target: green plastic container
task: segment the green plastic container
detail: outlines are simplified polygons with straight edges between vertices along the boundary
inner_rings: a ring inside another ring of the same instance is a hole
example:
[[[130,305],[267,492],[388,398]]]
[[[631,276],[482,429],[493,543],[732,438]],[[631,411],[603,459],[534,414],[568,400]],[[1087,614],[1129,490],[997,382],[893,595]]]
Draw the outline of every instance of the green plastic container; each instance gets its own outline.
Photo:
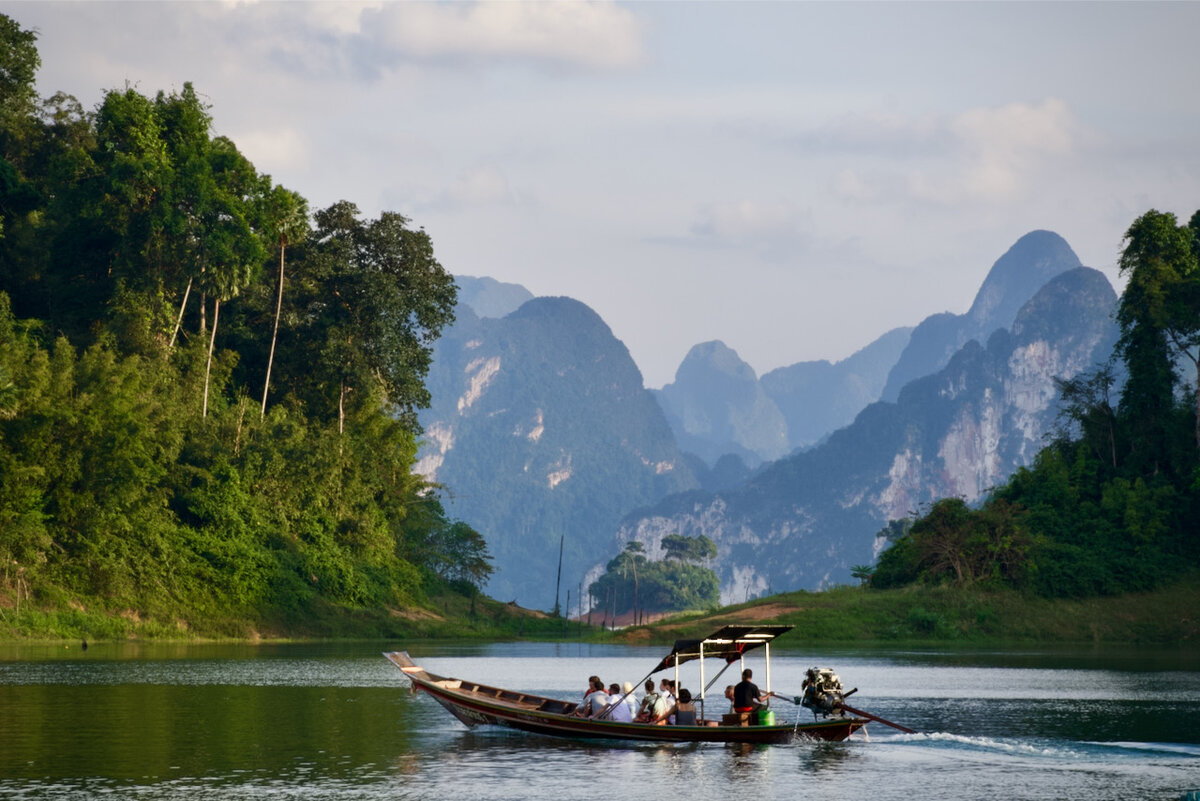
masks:
[[[757,721],[758,725],[767,726],[771,726],[775,725],[775,716],[773,710],[767,709],[759,709],[757,713]]]

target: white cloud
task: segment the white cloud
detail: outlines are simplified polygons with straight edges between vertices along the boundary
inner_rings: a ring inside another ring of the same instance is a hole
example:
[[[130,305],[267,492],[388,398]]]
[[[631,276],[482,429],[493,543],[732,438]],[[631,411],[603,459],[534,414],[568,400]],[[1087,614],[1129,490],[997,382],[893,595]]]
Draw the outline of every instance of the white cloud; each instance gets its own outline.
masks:
[[[303,169],[309,165],[311,150],[307,138],[297,130],[285,128],[274,130],[252,130],[233,133],[230,137],[261,172],[274,173],[285,170],[289,171]]]
[[[469,169],[459,174],[447,185],[439,189],[429,189],[418,193],[419,197],[411,205],[420,212],[459,213],[471,208],[521,205],[522,201],[511,186],[505,173],[495,166],[481,166]]]
[[[473,4],[395,3],[364,15],[365,35],[376,37],[379,43],[395,54],[423,59],[460,58],[492,60],[514,58],[598,68],[628,67],[642,60],[642,25],[630,10],[609,3],[589,2],[482,2]]]
[[[979,108],[968,110],[957,117],[951,125],[951,130],[973,149],[983,154],[1016,156],[1025,153],[1041,153],[1060,154],[1069,150],[1073,139],[1074,118],[1066,104],[1059,99],[1047,98],[1038,107],[1022,103],[1014,103],[996,108]]]
[[[450,188],[447,194],[449,199],[461,205],[489,205],[511,203],[516,201],[504,172],[494,167],[481,167],[469,170],[458,177]]]
[[[743,199],[738,201],[710,203],[698,207],[686,235],[681,237],[658,237],[653,240],[663,244],[711,250],[734,249],[760,258],[769,263],[781,263],[812,247],[812,213],[808,209],[787,201],[765,201],[750,199]]]
[[[889,203],[915,199],[940,205],[1017,201],[1032,191],[1051,165],[1074,158],[1082,143],[1090,138],[1066,103],[1050,97],[1038,104],[1012,103],[1003,106],[970,108],[955,115],[900,117],[893,115],[853,115],[798,138],[816,153],[854,157],[853,162],[834,173],[829,182],[833,195],[852,202]]]
[[[382,2],[320,2],[310,3],[306,2],[298,5],[304,10],[310,23],[319,29],[345,35],[362,33],[362,20],[364,12],[379,10],[384,6]]]
[[[999,108],[979,108],[968,110],[953,120],[950,129],[960,141],[966,168],[960,179],[934,189],[930,197],[950,202],[963,198],[986,200],[1007,200],[1022,194],[1047,158],[1059,158],[1069,155],[1075,139],[1075,120],[1066,103],[1051,97],[1036,106],[1025,103],[1012,103]]]
[[[701,237],[709,237],[733,243],[752,241],[766,237],[773,238],[796,236],[800,230],[805,216],[802,211],[792,204],[785,202],[767,203],[745,199],[737,202],[709,204],[700,209],[697,220],[692,226],[692,233]]]

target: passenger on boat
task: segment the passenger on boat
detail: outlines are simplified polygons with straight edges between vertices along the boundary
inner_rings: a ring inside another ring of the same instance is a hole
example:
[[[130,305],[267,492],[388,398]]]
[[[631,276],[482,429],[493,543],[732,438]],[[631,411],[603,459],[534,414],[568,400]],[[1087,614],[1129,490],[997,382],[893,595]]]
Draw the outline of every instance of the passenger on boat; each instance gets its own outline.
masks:
[[[689,690],[683,687],[679,692],[679,697],[675,704],[651,722],[657,725],[666,725],[669,719],[672,725],[690,726],[705,725],[717,725],[716,721],[703,721],[698,718],[696,708]]]
[[[645,683],[645,689],[646,693],[639,706],[635,719],[638,722],[648,722],[656,715],[656,706],[660,700],[660,696],[655,690],[655,685],[653,679],[648,679]]]
[[[665,707],[669,710],[676,704],[676,692],[675,681],[665,678],[661,682],[661,694]],[[667,717],[668,723],[674,724],[673,714],[668,712]]]
[[[626,681],[623,686],[624,703],[628,706],[631,720],[636,716],[639,708],[639,704],[635,694],[635,688],[632,682]]]
[[[618,722],[632,722],[633,718],[630,708],[622,697],[622,691],[620,685],[614,683],[610,685],[608,692],[609,698],[609,704],[604,716],[608,719]]]
[[[734,710],[734,695],[735,685],[728,685],[725,690],[724,696],[729,700],[730,704],[730,710],[731,714]]]
[[[592,676],[589,680],[589,690],[584,700],[576,709],[573,714],[576,716],[592,718],[597,716],[608,706],[609,698],[603,684],[598,677]]]
[[[674,725],[698,725],[698,721],[695,706],[692,701],[692,697],[690,691],[684,687],[679,690],[679,697],[674,710]]]
[[[742,681],[734,687],[733,708],[734,712],[751,712],[765,705],[768,699],[751,680],[752,676],[752,670],[748,668],[742,672]]]

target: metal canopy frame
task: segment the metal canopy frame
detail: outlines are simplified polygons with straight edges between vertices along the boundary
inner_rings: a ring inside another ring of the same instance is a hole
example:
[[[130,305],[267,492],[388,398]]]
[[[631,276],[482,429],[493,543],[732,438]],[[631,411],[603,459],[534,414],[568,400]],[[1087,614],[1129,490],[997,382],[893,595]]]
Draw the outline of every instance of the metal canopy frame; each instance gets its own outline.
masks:
[[[699,660],[701,694],[700,698],[702,710],[708,687],[735,661],[744,664],[744,654],[762,646],[766,664],[766,692],[771,693],[770,642],[795,627],[790,625],[728,625],[702,639],[677,640],[671,652],[661,661],[652,674],[674,666],[677,687],[679,678],[679,665],[692,660]],[[711,682],[705,683],[705,658],[722,658],[727,663]]]

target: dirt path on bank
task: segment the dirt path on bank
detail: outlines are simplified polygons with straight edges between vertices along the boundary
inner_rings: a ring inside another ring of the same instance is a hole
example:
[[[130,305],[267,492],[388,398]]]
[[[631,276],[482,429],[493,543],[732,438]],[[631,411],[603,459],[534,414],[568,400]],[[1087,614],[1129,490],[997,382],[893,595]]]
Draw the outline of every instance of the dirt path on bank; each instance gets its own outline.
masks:
[[[783,615],[804,611],[804,607],[777,601],[730,611],[724,611],[700,617],[689,617],[686,621],[656,625],[653,635],[648,628],[632,628],[618,633],[618,639],[632,644],[648,642],[655,639],[669,639],[679,632],[701,628],[715,630],[724,625],[754,623],[766,623],[777,619]],[[665,614],[643,616],[643,624],[651,624],[670,616]],[[633,625],[632,615],[617,617],[617,627],[628,627]],[[621,619],[627,617],[627,622]]]

